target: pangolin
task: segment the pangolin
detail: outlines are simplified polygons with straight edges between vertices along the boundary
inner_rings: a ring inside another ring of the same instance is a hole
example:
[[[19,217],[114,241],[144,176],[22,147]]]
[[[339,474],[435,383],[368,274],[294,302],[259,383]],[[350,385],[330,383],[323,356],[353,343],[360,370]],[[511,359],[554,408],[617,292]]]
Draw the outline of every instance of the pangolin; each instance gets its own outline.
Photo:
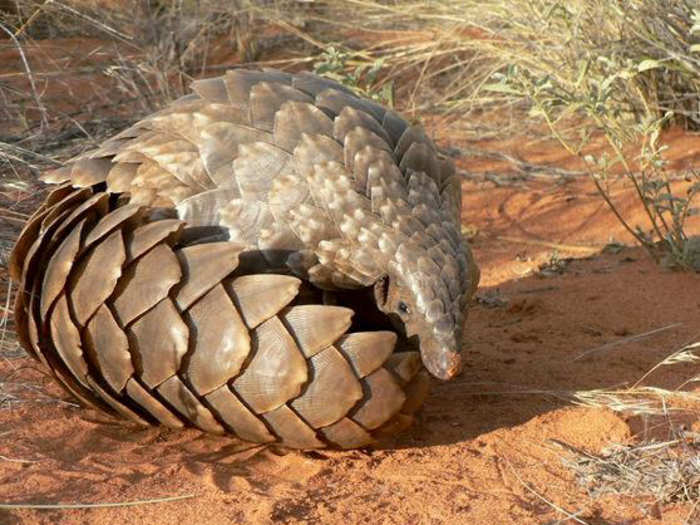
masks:
[[[52,371],[59,382],[86,403],[111,410],[143,423],[159,422],[176,428],[189,423],[211,432],[229,432],[253,442],[279,441],[291,447],[361,446],[404,425],[426,396],[427,378],[420,361],[435,378],[450,379],[460,371],[460,350],[467,306],[480,275],[461,230],[461,186],[452,162],[441,155],[422,127],[333,81],[308,73],[236,69],[220,77],[194,81],[190,93],[42,178],[57,185],[25,227],[10,258],[11,275],[21,284],[15,310],[20,343]]]

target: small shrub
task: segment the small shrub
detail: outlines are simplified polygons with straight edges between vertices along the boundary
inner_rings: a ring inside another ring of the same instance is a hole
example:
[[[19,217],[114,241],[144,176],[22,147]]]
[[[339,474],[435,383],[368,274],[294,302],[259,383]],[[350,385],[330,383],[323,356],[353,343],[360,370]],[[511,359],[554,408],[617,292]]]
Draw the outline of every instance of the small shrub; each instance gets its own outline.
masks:
[[[358,54],[330,44],[320,55],[314,65],[314,73],[330,78],[379,103],[394,107],[394,98],[393,83],[389,82],[382,85],[378,85],[378,76],[384,65],[384,59],[380,58],[370,62],[362,58],[358,59]]]
[[[569,152],[582,158],[588,166],[598,191],[623,225],[655,259],[676,267],[700,270],[695,263],[695,254],[685,229],[688,218],[700,211],[693,203],[700,191],[700,173],[692,170],[685,175],[685,182],[666,170],[660,134],[671,122],[695,129],[700,125],[700,46],[700,10],[685,1],[645,1],[627,0],[613,3],[589,0],[569,3],[531,2],[527,20],[521,18],[506,24],[507,41],[517,41],[515,49],[505,52],[511,62],[492,75],[492,82],[484,86],[485,90],[528,101],[530,115],[544,119],[552,133]],[[632,224],[616,209],[607,182],[620,172],[631,182],[644,209],[647,222],[643,225]],[[609,153],[596,156],[585,153],[591,139],[601,135],[607,140]],[[541,36],[527,39],[539,32]]]

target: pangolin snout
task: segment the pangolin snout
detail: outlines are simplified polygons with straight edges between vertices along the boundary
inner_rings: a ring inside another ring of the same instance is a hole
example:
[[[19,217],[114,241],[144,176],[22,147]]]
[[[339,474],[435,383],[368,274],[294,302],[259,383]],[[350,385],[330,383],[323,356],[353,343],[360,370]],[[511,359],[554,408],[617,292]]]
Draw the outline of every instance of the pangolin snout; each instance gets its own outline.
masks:
[[[441,380],[449,380],[457,376],[461,371],[463,366],[461,353],[459,351],[456,343],[452,337],[446,340],[431,338],[425,341],[421,341],[420,348],[422,359],[425,366],[432,375]]]

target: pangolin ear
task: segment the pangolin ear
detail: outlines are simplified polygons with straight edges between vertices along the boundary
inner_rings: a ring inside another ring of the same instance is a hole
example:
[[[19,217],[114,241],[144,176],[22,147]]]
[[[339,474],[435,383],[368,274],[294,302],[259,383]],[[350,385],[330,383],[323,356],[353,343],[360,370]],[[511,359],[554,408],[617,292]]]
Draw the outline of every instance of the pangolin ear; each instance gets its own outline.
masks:
[[[379,279],[375,282],[374,287],[374,295],[377,306],[381,308],[385,306],[388,300],[389,296],[389,278],[386,274]]]

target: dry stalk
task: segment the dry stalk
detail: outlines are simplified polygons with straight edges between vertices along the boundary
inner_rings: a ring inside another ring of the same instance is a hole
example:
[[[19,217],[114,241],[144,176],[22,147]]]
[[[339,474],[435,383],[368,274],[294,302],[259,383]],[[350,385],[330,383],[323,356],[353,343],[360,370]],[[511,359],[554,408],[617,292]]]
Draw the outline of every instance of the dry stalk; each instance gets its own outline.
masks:
[[[41,132],[43,132],[48,126],[47,110],[41,101],[41,99],[37,91],[33,73],[30,67],[22,46],[17,38],[12,31],[11,31],[0,22],[0,27],[9,37],[12,40],[16,47],[20,56],[27,78],[29,82],[32,94],[36,107],[40,111]]]
[[[700,499],[700,435],[676,430],[676,438],[668,441],[658,442],[653,441],[634,444],[612,444],[599,454],[594,454],[577,448],[557,440],[550,440],[568,453],[568,457],[563,460],[565,465],[575,473],[580,484],[585,486],[590,496],[597,497],[607,494],[616,494],[637,497],[647,496],[653,498],[653,505],[661,503],[687,502],[694,503]]]

